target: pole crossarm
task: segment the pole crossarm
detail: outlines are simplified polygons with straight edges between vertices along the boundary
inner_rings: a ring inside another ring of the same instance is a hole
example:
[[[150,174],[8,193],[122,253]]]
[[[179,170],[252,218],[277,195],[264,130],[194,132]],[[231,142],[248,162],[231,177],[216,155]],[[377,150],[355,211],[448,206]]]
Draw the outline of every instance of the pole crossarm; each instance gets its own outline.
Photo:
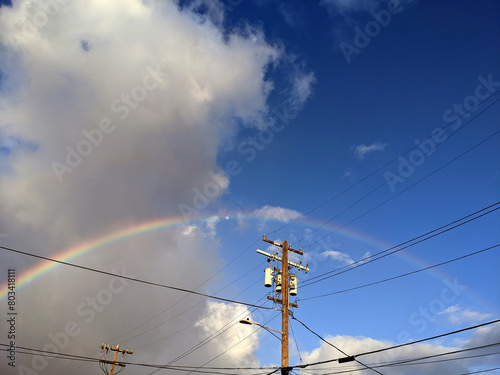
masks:
[[[280,299],[274,297],[268,296],[267,295],[267,299],[270,300],[271,300],[279,304],[283,304],[283,301]],[[298,304],[290,302],[287,304],[292,307],[297,308],[299,307]]]
[[[287,250],[293,252],[294,252],[300,255],[304,255],[303,254],[302,248],[301,248],[298,250],[293,249],[291,245],[289,245],[285,240],[284,243],[286,243]],[[266,235],[264,233],[263,237],[263,241],[270,243],[278,247],[279,247],[283,248],[283,244],[278,243],[274,241],[267,239]]]
[[[103,363],[110,364],[123,367],[126,367],[126,364],[124,363],[114,362],[110,360],[102,359],[100,359],[99,362]]]
[[[266,252],[259,249],[257,249],[256,252],[262,255],[264,255],[268,257],[273,260],[277,260],[283,263],[282,258],[281,258],[276,254],[271,254]],[[300,262],[299,264],[289,261],[288,260],[288,264],[301,270],[304,270],[307,274],[309,270],[308,266],[307,264],[304,268]]]

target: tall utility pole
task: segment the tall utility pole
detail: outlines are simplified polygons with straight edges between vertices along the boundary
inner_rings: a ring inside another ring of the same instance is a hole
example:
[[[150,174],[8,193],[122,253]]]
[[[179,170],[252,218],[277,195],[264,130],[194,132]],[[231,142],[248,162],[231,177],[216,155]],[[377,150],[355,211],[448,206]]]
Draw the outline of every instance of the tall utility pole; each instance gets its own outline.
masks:
[[[109,345],[101,344],[101,352],[100,367],[105,373],[109,375],[113,375],[115,365],[122,367],[122,370],[126,365],[123,363],[117,362],[118,353],[122,353],[122,359],[127,354],[133,354],[133,350],[126,350],[120,349],[120,344],[115,347],[110,347]],[[107,354],[110,350],[115,352],[113,360],[111,361],[108,359]],[[107,366],[109,364],[111,364],[111,368],[108,373]],[[122,371],[120,369],[118,372]]]
[[[271,254],[265,252],[261,250],[257,250],[257,252],[268,257],[268,261],[274,260],[281,261],[282,265],[281,270],[277,269],[273,269],[277,273],[275,279],[276,285],[279,285],[279,278],[281,275],[281,300],[278,295],[275,297],[268,296],[267,298],[282,305],[282,350],[281,357],[282,355],[281,371],[282,375],[288,375],[289,371],[289,337],[288,333],[289,323],[289,306],[298,307],[298,305],[294,303],[289,303],[289,269],[296,267],[300,270],[305,270],[307,273],[309,270],[307,264],[304,268],[301,263],[298,264],[288,261],[288,251],[303,255],[302,249],[298,250],[293,249],[286,240],[281,244],[270,240],[264,235],[262,240],[282,248],[282,257],[280,258],[277,253]],[[293,275],[293,287],[296,294],[296,275]]]

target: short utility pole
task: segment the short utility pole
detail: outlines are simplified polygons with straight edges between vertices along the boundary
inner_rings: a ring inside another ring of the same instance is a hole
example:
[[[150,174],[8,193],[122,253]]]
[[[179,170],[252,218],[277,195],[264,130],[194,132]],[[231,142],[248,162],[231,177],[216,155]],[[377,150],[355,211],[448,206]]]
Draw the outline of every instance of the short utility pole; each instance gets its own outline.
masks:
[[[291,245],[285,240],[282,244],[269,240],[264,234],[263,241],[270,243],[282,249],[282,257],[280,258],[277,253],[271,254],[258,249],[257,252],[268,257],[268,263],[271,259],[282,263],[281,270],[270,265],[265,271],[265,287],[271,287],[274,280],[275,288],[275,295],[266,297],[276,303],[282,304],[282,328],[281,332],[282,336],[282,353],[281,375],[288,375],[289,371],[289,336],[288,332],[289,324],[289,306],[298,308],[297,304],[289,302],[289,294],[293,296],[297,295],[297,277],[296,273],[290,275],[289,271],[294,267],[309,272],[308,266],[302,266],[301,262],[298,264],[288,261],[288,253],[293,252],[303,256],[302,248],[298,250],[293,249]]]
[[[110,347],[109,345],[101,344],[101,358],[99,362],[101,369],[106,373],[104,374],[113,375],[115,365],[122,368],[117,372],[120,372],[126,365],[123,363],[117,361],[118,353],[122,353],[122,361],[126,354],[133,354],[133,350],[126,350],[120,349],[120,345]],[[109,351],[114,351],[114,357],[112,361],[109,360],[107,355]],[[108,365],[111,364],[111,368],[108,372]]]

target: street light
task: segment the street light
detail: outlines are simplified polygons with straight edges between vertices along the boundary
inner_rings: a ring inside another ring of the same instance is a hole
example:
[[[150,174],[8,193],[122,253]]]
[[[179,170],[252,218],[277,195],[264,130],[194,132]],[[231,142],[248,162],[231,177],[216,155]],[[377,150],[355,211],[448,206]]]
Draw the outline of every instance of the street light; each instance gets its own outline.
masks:
[[[252,321],[247,318],[248,319],[243,319],[239,321],[239,323],[249,325],[256,325],[269,331],[272,331],[282,335],[282,332],[278,331],[262,325],[258,323]],[[276,337],[281,341],[281,339],[277,336],[271,332],[270,332],[272,335]]]

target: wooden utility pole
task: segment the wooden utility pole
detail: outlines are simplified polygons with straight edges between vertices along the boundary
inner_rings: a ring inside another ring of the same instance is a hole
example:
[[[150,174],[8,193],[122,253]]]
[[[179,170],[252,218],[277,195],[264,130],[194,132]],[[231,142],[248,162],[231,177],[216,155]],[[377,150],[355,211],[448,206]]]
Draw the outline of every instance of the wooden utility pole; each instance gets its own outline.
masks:
[[[289,250],[288,243],[285,239],[282,244],[282,312],[282,375],[288,375],[289,357],[289,339],[288,335],[289,321],[289,304],[288,306],[289,297],[288,286],[289,288],[288,277],[288,252]]]
[[[103,370],[106,374],[113,375],[115,365],[123,367],[127,366],[123,363],[117,362],[118,353],[122,353],[122,356],[125,356],[127,354],[133,354],[133,350],[126,350],[120,349],[120,344],[115,347],[110,347],[109,345],[101,344],[101,354],[100,365]],[[113,360],[111,361],[106,358],[104,358],[104,354],[108,354],[108,351],[113,351],[115,352]],[[106,365],[111,364],[111,368],[108,373]]]
[[[262,240],[282,248],[282,258],[278,257],[277,254],[270,254],[257,249],[258,253],[268,256],[268,260],[277,260],[282,262],[281,271],[277,270],[278,274],[281,272],[281,299],[268,296],[268,299],[272,300],[277,303],[281,303],[282,307],[282,351],[281,355],[282,359],[281,366],[281,375],[288,375],[289,371],[289,336],[288,332],[289,324],[289,306],[298,307],[298,305],[293,303],[289,303],[289,269],[294,266],[307,272],[309,271],[307,264],[304,268],[301,263],[297,264],[288,261],[288,251],[294,252],[300,255],[303,255],[302,249],[296,250],[291,247],[286,240],[281,244],[270,240],[264,235]]]

